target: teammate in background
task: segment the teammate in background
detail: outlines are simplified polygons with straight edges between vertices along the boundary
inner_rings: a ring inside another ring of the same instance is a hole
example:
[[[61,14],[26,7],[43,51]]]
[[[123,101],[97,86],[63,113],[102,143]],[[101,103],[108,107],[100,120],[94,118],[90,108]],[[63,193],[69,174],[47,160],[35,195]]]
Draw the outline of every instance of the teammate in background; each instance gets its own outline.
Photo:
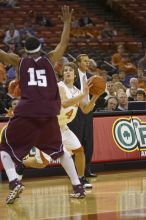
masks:
[[[80,198],[85,197],[85,193],[77,175],[73,160],[67,152],[64,152],[63,147],[60,130],[57,117],[60,111],[61,103],[56,79],[52,64],[62,57],[67,46],[69,40],[70,26],[72,14],[68,6],[62,6],[62,20],[64,24],[63,30],[60,42],[55,49],[49,53],[47,57],[40,55],[41,48],[41,44],[37,38],[30,38],[26,41],[25,48],[28,55],[26,58],[21,58],[15,54],[11,53],[6,53],[0,49],[0,60],[15,67],[17,69],[19,82],[21,93],[21,97],[19,102],[14,111],[14,117],[11,118],[6,129],[4,129],[0,146],[0,152],[1,160],[9,181],[10,192],[6,200],[7,205],[13,203],[15,200],[23,190],[24,188],[23,184],[18,180],[14,162],[17,164],[22,163],[23,158],[29,153],[32,146],[36,146],[55,160],[59,157],[61,163],[71,180],[74,190],[70,197],[78,197]]]
[[[85,157],[84,150],[75,134],[71,131],[67,125],[69,123],[76,117],[76,112],[77,114],[78,107],[86,114],[92,110],[98,97],[100,97],[96,95],[92,96],[91,100],[87,103],[86,103],[85,99],[89,94],[89,90],[88,85],[91,86],[90,82],[85,81],[84,84],[83,93],[78,89],[74,86],[74,82],[77,72],[77,66],[73,63],[68,63],[63,66],[62,75],[64,79],[64,81],[60,81],[58,84],[61,98],[61,106],[62,104],[60,115],[59,113],[58,119],[61,131],[62,139],[64,148],[72,155],[74,154],[75,156],[75,163],[78,175],[82,184],[84,188],[92,188],[92,186],[87,180],[84,175],[85,169]],[[35,157],[27,157],[23,162],[24,166],[29,167],[38,168],[42,168],[48,165],[49,163],[50,158],[45,153],[41,152],[37,149],[36,148],[36,153]],[[17,170],[19,175],[22,175],[22,169],[18,169],[20,170]]]

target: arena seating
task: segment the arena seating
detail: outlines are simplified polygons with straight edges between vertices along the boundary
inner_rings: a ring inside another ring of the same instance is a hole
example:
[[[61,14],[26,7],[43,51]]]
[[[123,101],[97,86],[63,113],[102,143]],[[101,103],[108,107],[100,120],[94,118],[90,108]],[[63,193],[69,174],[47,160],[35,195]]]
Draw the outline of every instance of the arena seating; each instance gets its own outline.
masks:
[[[124,1],[115,1],[113,5],[113,10],[119,14],[127,21],[135,27],[139,29],[141,33],[141,34],[145,35],[146,33],[146,26],[145,22],[146,16],[146,4],[145,0],[137,1],[139,0],[126,0]]]
[[[10,22],[14,22],[17,29],[22,28],[25,21],[28,20],[28,12],[31,10],[35,12],[43,12],[43,16],[44,15],[48,16],[52,21],[54,25],[53,27],[46,27],[40,26],[36,24],[34,26],[34,30],[37,37],[43,37],[45,42],[46,46],[50,49],[54,48],[59,41],[62,28],[62,24],[59,17],[60,13],[60,9],[63,4],[69,4],[71,8],[74,8],[76,18],[79,19],[84,11],[88,11],[89,15],[96,25],[97,31],[95,31],[95,27],[90,29],[90,31],[94,36],[93,32],[96,32],[94,38],[87,41],[86,39],[80,39],[76,42],[72,41],[73,34],[71,35],[71,39],[68,48],[68,50],[71,54],[75,46],[79,53],[87,47],[89,55],[93,53],[93,49],[101,51],[112,50],[116,48],[119,43],[124,44],[129,51],[133,53],[137,52],[138,50],[142,48],[142,43],[134,39],[132,35],[128,36],[123,32],[117,29],[117,36],[112,40],[103,40],[102,42],[98,42],[97,37],[97,32],[99,32],[102,30],[105,24],[105,20],[97,15],[97,10],[100,15],[100,10],[97,5],[90,3],[90,7],[86,7],[86,1],[82,5],[80,1],[74,0],[75,1],[55,0],[44,1],[42,0],[36,0],[34,5],[32,1],[26,0],[21,0],[19,3],[19,7],[13,8],[0,8],[0,24],[1,28],[0,33],[4,32],[7,29]],[[132,10],[128,13],[125,7],[133,7],[133,11],[138,4],[136,0],[128,0],[123,3],[115,3],[115,10],[120,10],[120,14],[125,8],[125,16],[131,16],[128,14],[132,13]],[[0,34],[0,46],[3,45],[2,42],[3,36],[4,35]],[[80,31],[87,32],[83,27]],[[74,32],[72,29],[72,33]],[[96,51],[95,56],[96,58]],[[74,31],[77,32],[77,30]],[[134,23],[134,18],[133,21]],[[143,2],[144,5],[144,1]]]

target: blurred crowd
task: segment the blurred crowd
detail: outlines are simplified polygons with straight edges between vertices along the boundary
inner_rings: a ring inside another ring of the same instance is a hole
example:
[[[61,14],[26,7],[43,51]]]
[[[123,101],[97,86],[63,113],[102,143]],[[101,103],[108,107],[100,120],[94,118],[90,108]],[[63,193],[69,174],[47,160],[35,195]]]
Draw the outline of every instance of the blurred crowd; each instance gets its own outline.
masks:
[[[103,77],[106,82],[106,89],[102,96],[98,100],[94,109],[94,111],[127,111],[129,108],[129,103],[136,102],[146,101],[146,51],[141,59],[135,62],[131,59],[131,55],[129,51],[127,51],[124,45],[119,43],[116,49],[108,60],[101,64],[93,57],[89,54],[87,54],[88,58],[88,63],[83,63],[86,72]],[[55,25],[48,16],[45,15],[41,12],[35,12],[31,9],[28,13],[28,19],[24,23],[22,28],[17,29],[14,23],[10,23],[7,30],[2,34],[3,36],[4,49],[8,52],[12,53],[14,52],[23,57],[27,55],[23,49],[26,41],[29,37],[38,37],[43,46],[44,51],[48,52],[48,48],[46,48],[45,41],[43,36],[39,37],[36,34],[34,27],[36,25],[43,26],[49,28]],[[97,27],[95,21],[91,19],[87,11],[85,11],[79,19],[75,14],[72,22],[71,37],[71,42],[85,41],[83,40],[89,41],[92,39],[96,39],[99,43],[105,40],[111,40],[117,37],[117,32],[107,21],[101,31]],[[20,93],[18,82],[15,78],[16,74],[15,68],[4,63],[0,63],[0,116],[11,116],[13,111],[13,100],[19,99]],[[76,62],[76,57],[71,54],[67,54],[60,60],[53,65],[59,82],[62,79],[62,68],[64,64],[70,61]],[[16,1],[8,1],[9,4],[13,2],[16,6]],[[5,1],[1,1],[2,4]]]
[[[129,103],[133,102],[137,102],[137,103],[146,101],[146,52],[144,55],[138,62],[137,66],[130,60],[130,56],[125,49],[123,45],[118,45],[117,50],[111,57],[111,61],[107,64],[108,66],[108,70],[106,69],[106,65],[98,66],[98,62],[87,55],[88,57],[88,61],[82,63],[82,67],[84,71],[89,73],[93,75],[97,75],[103,77],[106,82],[106,87],[105,92],[101,95],[96,104],[94,111],[127,111]],[[13,100],[19,99],[21,94],[18,82],[15,78],[16,72],[15,68],[11,66],[7,66],[5,63],[0,63],[0,116],[11,116],[12,112],[12,106]],[[59,61],[54,64],[54,68],[57,76],[58,81],[62,80],[62,66],[68,62],[72,61],[76,63],[76,58],[69,54],[65,55],[67,56],[62,57]],[[26,56],[25,50],[21,50],[21,57]]]

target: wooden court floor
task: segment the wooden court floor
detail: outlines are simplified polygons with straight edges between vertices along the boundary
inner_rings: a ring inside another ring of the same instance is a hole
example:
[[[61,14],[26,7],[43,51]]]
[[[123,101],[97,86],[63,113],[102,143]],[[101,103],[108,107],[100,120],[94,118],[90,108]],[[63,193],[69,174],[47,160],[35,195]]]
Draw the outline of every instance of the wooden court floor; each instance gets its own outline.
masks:
[[[16,200],[15,204],[11,205],[5,205],[5,199],[8,193],[8,187],[7,182],[0,183],[0,220],[146,220],[146,170],[137,170],[133,171],[120,171],[104,173],[100,173],[96,179],[90,179],[93,185],[93,190],[87,191],[87,195],[85,199],[69,199],[69,192],[71,192],[71,186],[67,177],[53,177],[37,179],[24,179],[23,181],[25,185],[25,190],[19,199]]]

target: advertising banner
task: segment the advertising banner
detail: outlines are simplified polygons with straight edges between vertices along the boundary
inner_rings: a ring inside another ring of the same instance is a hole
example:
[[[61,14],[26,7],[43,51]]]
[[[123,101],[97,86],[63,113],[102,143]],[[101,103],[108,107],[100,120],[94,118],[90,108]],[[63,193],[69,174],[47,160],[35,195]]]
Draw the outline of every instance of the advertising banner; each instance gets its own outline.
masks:
[[[146,116],[144,115],[133,116],[129,115],[125,115],[119,116],[99,116],[93,118],[93,138],[94,148],[92,160],[93,163],[104,162],[120,161],[129,160],[135,160],[146,159]],[[49,166],[60,166],[60,160],[54,161],[51,160]],[[0,122],[0,130],[8,123],[6,122]],[[30,153],[31,157],[35,155],[35,151],[33,148]],[[0,162],[0,170],[3,168]]]
[[[142,115],[137,116],[133,116],[127,115],[129,116],[111,116],[94,117],[93,120],[93,127],[94,135],[93,133],[94,145],[94,151],[93,155],[92,162],[101,162],[129,160],[133,160],[142,159],[146,158],[146,116]]]

